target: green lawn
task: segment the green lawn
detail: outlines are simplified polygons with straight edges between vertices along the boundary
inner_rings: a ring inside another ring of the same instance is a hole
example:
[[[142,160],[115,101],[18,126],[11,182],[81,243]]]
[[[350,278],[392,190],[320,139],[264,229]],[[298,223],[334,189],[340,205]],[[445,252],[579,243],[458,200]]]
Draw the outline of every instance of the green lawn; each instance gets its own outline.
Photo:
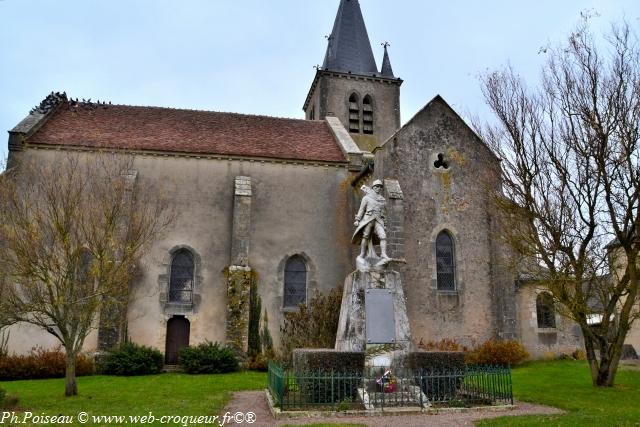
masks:
[[[264,389],[267,381],[265,373],[243,372],[230,374],[210,375],[165,374],[149,376],[131,377],[99,376],[79,377],[78,382],[79,396],[71,398],[64,398],[64,379],[1,382],[0,386],[10,394],[16,394],[20,397],[19,409],[32,411],[34,415],[44,413],[48,415],[76,415],[82,410],[90,415],[147,415],[151,411],[154,416],[171,415],[220,415],[232,392],[243,390],[255,390]],[[105,424],[88,422],[87,426]],[[74,425],[80,424],[74,418]]]
[[[91,376],[79,378],[79,396],[72,398],[63,398],[63,379],[4,382],[0,385],[10,393],[20,395],[20,409],[32,411],[36,415],[44,413],[48,415],[77,415],[81,410],[91,415],[148,415],[150,411],[157,417],[164,415],[221,415],[232,391],[264,389],[266,384],[266,373],[245,372],[229,374],[193,376],[182,374],[167,374],[138,377]],[[640,426],[640,371],[622,367],[619,372],[616,386],[608,389],[596,389],[591,386],[589,373],[585,362],[565,361],[531,363],[513,370],[513,384],[515,397],[520,400],[550,405],[566,410],[568,414],[549,416],[507,417],[479,422],[479,426],[537,426],[541,425],[564,426]],[[107,425],[90,421],[84,425]]]
[[[515,399],[554,406],[566,410],[568,414],[549,416],[507,417],[479,422],[478,426],[537,426],[541,425],[558,426],[640,426],[640,372],[623,366],[619,369],[615,387],[605,389],[592,387],[590,376],[586,362],[570,361],[533,362],[513,370],[513,388]]]

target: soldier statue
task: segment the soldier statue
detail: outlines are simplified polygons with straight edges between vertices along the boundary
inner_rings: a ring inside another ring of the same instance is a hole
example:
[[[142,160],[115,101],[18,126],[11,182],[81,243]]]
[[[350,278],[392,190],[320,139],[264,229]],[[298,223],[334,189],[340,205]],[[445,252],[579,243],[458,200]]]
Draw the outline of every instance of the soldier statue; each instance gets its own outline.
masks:
[[[383,184],[381,180],[375,180],[372,186],[372,190],[365,186],[361,187],[365,193],[358,212],[355,218],[354,224],[356,228],[352,238],[352,243],[356,244],[360,243],[360,253],[357,260],[358,264],[364,263],[366,257],[367,247],[369,250],[369,258],[377,258],[373,249],[373,245],[379,243],[381,251],[380,260],[376,265],[384,265],[390,261],[386,251],[386,235],[385,231],[386,221],[386,200],[381,194],[383,188]]]

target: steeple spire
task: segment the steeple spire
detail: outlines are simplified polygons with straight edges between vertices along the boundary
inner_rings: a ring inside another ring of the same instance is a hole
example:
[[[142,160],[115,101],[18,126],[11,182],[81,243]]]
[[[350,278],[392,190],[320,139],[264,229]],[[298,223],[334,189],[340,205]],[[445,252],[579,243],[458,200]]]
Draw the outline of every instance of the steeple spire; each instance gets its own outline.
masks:
[[[390,77],[392,78],[394,77],[388,53],[387,48],[390,44],[387,42],[382,43],[382,44],[384,48],[384,53],[381,71],[382,76],[386,77]]]
[[[328,45],[323,65],[324,69],[333,71],[350,72],[356,74],[368,75],[378,73],[377,68],[358,0],[341,0],[335,20],[332,32],[328,39]]]

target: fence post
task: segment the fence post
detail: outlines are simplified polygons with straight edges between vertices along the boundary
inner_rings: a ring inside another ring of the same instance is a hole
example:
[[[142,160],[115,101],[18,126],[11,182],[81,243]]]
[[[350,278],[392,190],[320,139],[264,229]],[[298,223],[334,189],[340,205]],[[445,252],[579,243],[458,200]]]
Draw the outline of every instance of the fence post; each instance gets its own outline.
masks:
[[[334,371],[332,368],[331,373],[331,394],[332,408],[334,412],[335,410],[335,401],[334,382]]]

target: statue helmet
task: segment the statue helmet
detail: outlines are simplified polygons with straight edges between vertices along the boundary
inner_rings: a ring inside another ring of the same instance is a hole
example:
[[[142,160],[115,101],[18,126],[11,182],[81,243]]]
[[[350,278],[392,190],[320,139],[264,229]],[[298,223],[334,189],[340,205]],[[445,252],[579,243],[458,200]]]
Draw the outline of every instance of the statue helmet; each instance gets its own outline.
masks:
[[[378,179],[374,181],[373,180],[372,188],[376,186],[381,186],[381,187],[383,186],[383,182],[379,179]]]

